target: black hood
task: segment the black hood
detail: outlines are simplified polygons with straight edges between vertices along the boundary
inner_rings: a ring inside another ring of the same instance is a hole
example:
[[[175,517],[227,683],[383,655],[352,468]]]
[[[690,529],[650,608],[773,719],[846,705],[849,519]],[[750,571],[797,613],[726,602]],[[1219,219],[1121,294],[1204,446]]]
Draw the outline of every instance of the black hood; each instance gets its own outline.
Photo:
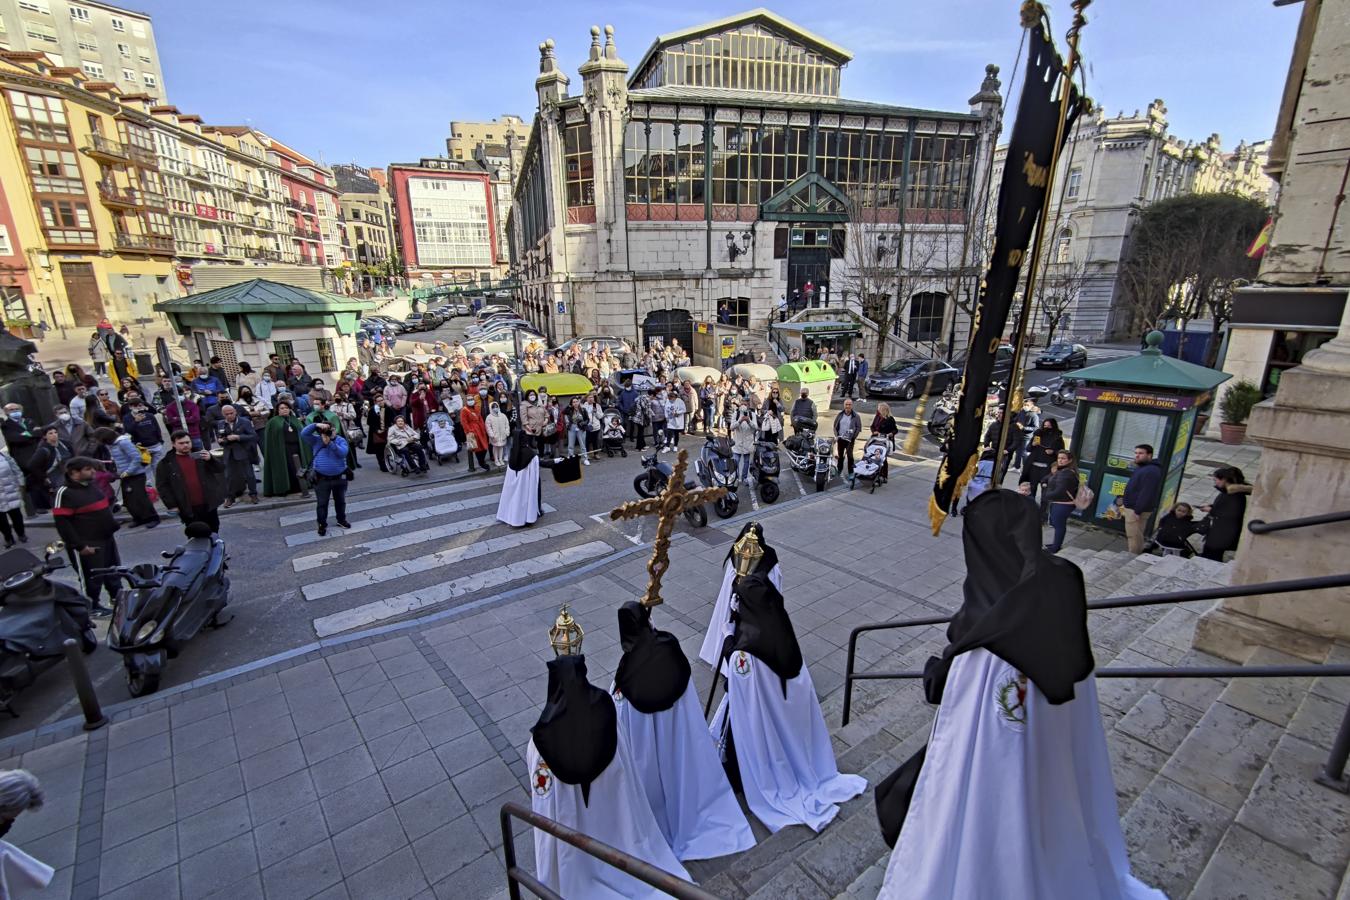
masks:
[[[581,786],[584,802],[588,805],[590,784],[605,770],[615,756],[617,745],[617,715],[610,694],[588,683],[584,655],[558,657],[548,662],[548,700],[537,723],[530,729],[535,747],[556,778],[563,783]]]
[[[753,529],[757,535],[764,554],[756,565],[755,572],[763,572],[766,576],[779,562],[778,556],[775,550],[765,542],[763,529],[760,523],[751,521],[745,525],[732,543],[732,548],[728,552],[725,558],[725,562],[730,563],[734,566],[734,547],[747,533]]]
[[[514,428],[511,435],[511,448],[508,460],[508,464],[512,471],[520,472],[527,468],[538,456],[537,452],[524,438],[524,433],[518,428]]]
[[[984,647],[1025,674],[1053,705],[1067,702],[1074,697],[1074,684],[1088,676],[1095,667],[1087,632],[1085,587],[1081,571],[1072,563],[1043,550],[1039,511],[1032,500],[1010,490],[989,490],[972,501],[964,518],[963,540],[966,569],[963,603],[948,628],[949,643],[941,659],[931,659],[924,681],[931,702],[939,702],[951,660],[967,650]]]
[[[619,630],[623,652],[615,674],[615,683],[622,696],[637,710],[644,713],[655,713],[670,709],[680,698],[688,687],[691,672],[690,665],[676,637],[669,632],[656,630],[651,623],[651,609],[638,602],[628,600],[618,611]]]
[[[784,604],[784,597],[771,582],[761,560],[760,566],[749,575],[736,578],[732,588],[738,599],[738,607],[733,614],[734,632],[729,639],[731,651],[743,650],[766,664],[782,681],[783,693],[786,698],[786,682],[799,674],[803,664],[802,654]]]

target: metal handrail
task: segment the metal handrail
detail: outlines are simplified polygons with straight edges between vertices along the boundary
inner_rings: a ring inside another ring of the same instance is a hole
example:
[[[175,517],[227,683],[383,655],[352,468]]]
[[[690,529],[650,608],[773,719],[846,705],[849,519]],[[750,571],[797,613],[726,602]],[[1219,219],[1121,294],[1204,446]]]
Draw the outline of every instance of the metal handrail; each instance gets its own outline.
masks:
[[[1241,585],[1093,600],[1086,603],[1089,610],[1107,609],[1189,602],[1350,586],[1350,573]],[[850,720],[853,680],[866,680],[854,670],[857,640],[861,634],[872,631],[945,624],[951,621],[952,615],[942,615],[863,625],[852,629],[849,638],[844,687],[844,699],[842,725],[847,725]]]
[[[561,896],[518,866],[510,820],[513,816],[575,847],[585,853],[679,900],[720,900],[700,887],[581,832],[548,818],[517,802],[509,801],[500,806],[500,820],[509,897],[513,900],[521,900],[520,885],[524,885],[536,896],[549,900],[564,900]]]
[[[1263,520],[1257,519],[1251,520],[1248,524],[1248,530],[1254,534],[1264,534],[1279,531],[1350,521],[1350,511],[1341,511],[1268,523]]]

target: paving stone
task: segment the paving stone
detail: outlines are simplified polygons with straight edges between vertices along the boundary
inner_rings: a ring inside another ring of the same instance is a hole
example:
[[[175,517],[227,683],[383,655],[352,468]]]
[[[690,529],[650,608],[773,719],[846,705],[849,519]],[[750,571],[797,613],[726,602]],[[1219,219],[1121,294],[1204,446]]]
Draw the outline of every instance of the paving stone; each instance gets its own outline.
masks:
[[[392,801],[398,803],[448,778],[435,753],[429,750],[381,771],[381,777]]]
[[[73,825],[31,841],[26,841],[22,844],[24,851],[57,870],[74,865],[76,860],[76,842],[79,829]],[[106,841],[106,830],[104,840]]]
[[[313,765],[339,753],[357,746],[363,741],[353,720],[345,719],[301,738],[302,749],[309,764]]]
[[[1122,825],[1133,873],[1147,884],[1163,891],[1170,897],[1184,897],[1198,878],[1213,850],[1218,844],[1231,819],[1231,814],[1221,806],[1166,778],[1159,777],[1152,782],[1123,819]]]
[[[226,736],[207,744],[194,749],[178,753],[173,756],[175,782],[181,784],[223,768],[238,761],[238,752],[236,742],[232,736]]]
[[[230,686],[226,691],[227,704],[231,710],[248,706],[261,699],[280,694],[282,689],[280,681],[276,674],[268,673]]]
[[[401,826],[396,812],[391,808],[372,815],[333,837],[332,842],[338,857],[343,873],[349,878],[407,844],[408,840]]]
[[[1292,678],[1239,678],[1231,680],[1222,695],[1223,702],[1282,728],[1290,722],[1312,684],[1312,679]],[[1306,661],[1269,648],[1257,647],[1247,661],[1245,665],[1301,665]]]
[[[252,833],[245,833],[181,861],[179,865],[180,885],[184,900],[199,900],[217,892],[220,887],[258,871],[257,855],[254,848],[254,839]]]
[[[339,694],[327,693],[309,696],[293,696],[288,693],[287,701],[292,711],[291,717],[297,733],[302,736],[316,732],[336,723],[348,720],[349,713]]]
[[[1345,836],[1350,833],[1350,797],[1317,784],[1314,779],[1326,761],[1326,751],[1286,734],[1280,740],[1237,817],[1237,822],[1245,828],[1330,871],[1345,871],[1350,861],[1350,845]]]
[[[290,715],[290,708],[286,696],[279,691],[258,698],[246,704],[231,705],[231,717],[236,729],[255,723]]]
[[[362,744],[325,759],[309,768],[318,797],[322,798],[354,783],[375,774],[376,768],[368,750]]]
[[[319,802],[315,801],[289,810],[254,829],[254,840],[260,866],[265,868],[310,848],[329,837],[329,833]]]
[[[1202,712],[1150,691],[1116,725],[1117,729],[1163,752],[1170,753],[1174,751],[1200,718]]]
[[[177,730],[227,711],[228,707],[227,696],[223,691],[216,691],[195,699],[176,704],[170,708],[170,717],[172,729]]]
[[[1237,813],[1279,738],[1280,728],[1220,702],[1213,705],[1204,715],[1162,769],[1162,774]]]
[[[174,755],[182,754],[216,741],[233,736],[233,723],[230,712],[222,710],[220,713],[192,721],[182,726],[175,724],[171,732]],[[224,693],[218,693],[221,698],[220,704],[224,706]]]
[[[1234,898],[1280,898],[1284,900],[1330,900],[1336,893],[1340,879],[1335,875],[1235,824],[1228,830],[1190,896],[1192,900],[1230,900]]]
[[[1328,751],[1331,749],[1341,722],[1346,712],[1346,703],[1333,701],[1314,694],[1307,694],[1288,726],[1288,734]]]
[[[430,886],[418,866],[411,849],[405,847],[348,878],[346,884],[350,895],[354,897],[378,897],[382,900],[407,900],[426,890]]]
[[[105,793],[104,809],[110,811],[145,798],[161,791],[167,786],[173,784],[173,769],[171,760],[165,759],[130,772],[108,783]]]
[[[247,794],[250,816],[256,826],[286,815],[318,799],[309,770],[302,770],[268,785],[264,788]]]
[[[178,818],[185,818],[238,796],[244,793],[244,785],[239,764],[232,764],[211,773],[175,787],[175,798]]]
[[[405,702],[408,709],[416,722],[421,723],[446,712],[460,709],[461,705],[450,689],[442,685],[407,698]]]
[[[437,900],[491,900],[504,896],[505,879],[503,863],[494,853],[486,853],[433,886]]]
[[[177,845],[176,828],[170,825],[109,850],[105,850],[100,861],[99,885],[101,893],[107,893],[177,863]]]
[[[858,874],[874,862],[886,849],[874,815],[860,814],[843,821],[837,819],[814,845],[797,858],[797,863],[813,877],[816,883],[824,889],[829,896],[842,892],[857,878]]]
[[[426,739],[417,725],[409,725],[367,741],[367,746],[378,768],[383,769],[411,758],[431,748],[430,742]]]
[[[236,881],[220,886],[213,892],[207,895],[206,900],[266,900],[260,873],[255,872]]]
[[[455,775],[452,779],[456,789],[471,810],[508,790],[518,790],[520,786],[519,777],[497,758],[491,758],[464,772]]]
[[[174,804],[174,790],[170,787],[148,797],[116,808],[106,813],[103,819],[102,844],[103,848],[111,848],[143,836],[174,823],[176,818]],[[48,865],[56,865],[49,861]]]
[[[287,715],[243,722],[235,720],[235,741],[240,759],[245,759],[288,742],[297,738],[297,729],[288,713]]]
[[[185,858],[235,838],[251,830],[252,822],[246,796],[239,796],[189,817],[177,820],[179,849],[180,855]]]
[[[1168,755],[1120,731],[1110,731],[1107,736],[1107,742],[1111,757],[1114,780],[1119,810],[1122,816],[1146,788],[1168,760]]]
[[[240,765],[246,789],[251,791],[305,767],[306,761],[298,740],[289,742],[246,759]]]
[[[413,850],[424,874],[430,883],[438,882],[485,853],[489,848],[472,819],[467,816],[461,816],[419,839],[413,843]]]
[[[379,664],[388,678],[392,679],[418,672],[431,671],[431,667],[421,653],[416,651],[380,660]]]
[[[475,730],[436,747],[435,751],[447,773],[453,777],[497,756],[487,739],[475,728]]]
[[[355,716],[356,724],[366,741],[370,741],[381,736],[413,724],[413,719],[406,706],[401,700]]]
[[[331,841],[325,840],[316,845],[294,854],[263,870],[262,875],[265,892],[268,897],[289,900],[304,900],[341,881],[341,871]],[[373,893],[363,896],[374,897],[381,895]]]
[[[107,753],[106,775],[108,779],[115,779],[153,763],[168,759],[171,754],[171,743],[168,729],[128,745],[124,745]]]
[[[822,890],[798,864],[793,862],[779,868],[774,876],[760,889],[750,896],[761,896],[778,900],[827,900],[831,895]]]
[[[69,766],[83,765],[88,744],[88,734],[82,734],[76,737],[53,743],[24,753],[21,760],[22,767],[42,778],[45,773],[59,770]]]
[[[335,676],[344,671],[366,665],[374,664],[376,660],[374,654],[367,646],[354,649],[331,655],[326,658],[329,669]]]
[[[320,803],[330,832],[335,834],[345,830],[360,821],[390,806],[390,801],[379,776],[373,774],[321,799]]]
[[[396,809],[405,832],[409,838],[415,841],[444,824],[462,816],[467,812],[467,808],[450,782],[446,780],[427,789],[397,804]]]
[[[432,689],[444,686],[444,682],[439,674],[429,667],[425,669],[420,669],[391,679],[391,682],[400,696],[406,699]]]
[[[138,880],[119,889],[108,892],[100,888],[99,900],[145,900],[150,897],[156,900],[177,900],[181,897],[177,866],[170,866]]]
[[[169,713],[166,709],[140,715],[123,721],[115,722],[109,726],[108,745],[110,750],[115,750],[168,730],[170,725]]]
[[[331,681],[332,674],[327,662],[323,658],[319,657],[278,672],[278,678],[283,690],[289,692],[325,681]]]
[[[377,684],[355,688],[344,692],[344,698],[350,711],[354,715],[358,715],[375,710],[401,699],[400,695],[391,683],[387,681],[382,681]]]

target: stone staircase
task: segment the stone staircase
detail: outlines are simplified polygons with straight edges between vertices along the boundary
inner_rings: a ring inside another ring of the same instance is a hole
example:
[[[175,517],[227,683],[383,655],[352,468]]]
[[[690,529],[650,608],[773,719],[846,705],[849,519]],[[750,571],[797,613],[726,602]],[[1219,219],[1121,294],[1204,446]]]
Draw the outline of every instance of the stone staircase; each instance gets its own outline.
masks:
[[[1126,839],[1135,875],[1174,898],[1335,898],[1350,861],[1350,798],[1314,783],[1350,697],[1350,680],[1182,679],[1103,679],[1097,683]],[[890,854],[880,837],[871,790],[843,805],[839,817],[818,835],[798,826],[764,837],[755,848],[740,856],[690,864],[690,871],[706,889],[724,898],[875,898]],[[842,771],[863,774],[873,786],[926,742],[933,715],[917,682],[859,682],[851,725],[839,728],[843,691],[835,691],[822,704]],[[1210,603],[1093,611],[1090,626],[1097,666],[1225,665],[1190,647],[1196,622]],[[1062,554],[1082,567],[1093,599],[1217,586],[1229,583],[1230,566],[1200,559],[1130,555],[1121,551],[1068,548]],[[917,669],[946,643],[942,626],[868,634],[858,642],[858,668]],[[1253,664],[1294,664],[1302,661],[1260,649],[1247,661]],[[1332,661],[1350,661],[1350,647],[1336,647]]]

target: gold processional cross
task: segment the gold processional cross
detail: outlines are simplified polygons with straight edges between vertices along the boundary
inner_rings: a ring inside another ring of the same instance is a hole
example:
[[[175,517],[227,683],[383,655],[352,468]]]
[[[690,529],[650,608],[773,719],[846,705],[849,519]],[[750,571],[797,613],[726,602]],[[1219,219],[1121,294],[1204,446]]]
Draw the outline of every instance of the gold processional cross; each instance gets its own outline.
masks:
[[[655,497],[626,503],[610,512],[612,519],[631,519],[653,514],[658,515],[658,524],[651,557],[647,564],[649,582],[640,602],[649,608],[663,603],[660,593],[662,578],[669,566],[670,538],[677,519],[684,511],[719,499],[727,493],[725,488],[707,488],[691,490],[685,486],[684,477],[687,465],[687,450],[681,449],[665,489]]]

